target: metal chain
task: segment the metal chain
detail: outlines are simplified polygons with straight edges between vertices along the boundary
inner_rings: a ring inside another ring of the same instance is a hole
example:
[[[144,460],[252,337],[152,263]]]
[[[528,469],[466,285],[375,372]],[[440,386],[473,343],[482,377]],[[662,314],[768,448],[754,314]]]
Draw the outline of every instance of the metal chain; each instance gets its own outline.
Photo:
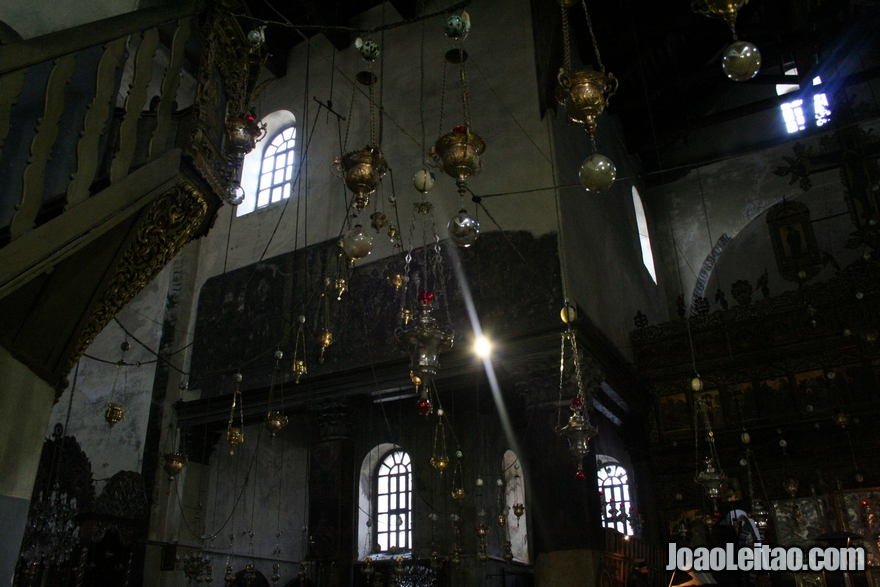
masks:
[[[356,81],[352,81],[352,92],[350,106],[346,126],[345,137],[343,143],[343,147],[341,155],[344,154],[347,149],[347,145],[351,123],[352,118],[353,108],[355,97],[357,90],[356,85]]]
[[[462,101],[465,127],[469,133],[470,132],[471,126],[471,121],[469,107],[469,88],[466,70],[466,61],[464,57],[464,49],[460,42],[459,47],[461,59],[460,70],[460,78],[462,90]]]
[[[596,38],[593,29],[591,18],[586,5],[586,0],[582,0],[582,4],[585,14],[589,32],[592,40],[594,50],[599,68],[603,75],[606,71],[604,66],[602,62]]]
[[[571,341],[573,352],[573,360],[576,374],[578,390],[578,396],[583,402],[586,398],[583,385],[581,369],[575,333],[569,330],[568,336]]]
[[[440,101],[440,120],[439,124],[438,137],[442,136],[444,133],[443,119],[445,103],[446,77],[447,79],[447,63],[445,59],[444,60],[442,82],[441,88]]]
[[[566,73],[571,70],[571,59],[570,36],[570,30],[568,9],[564,4],[560,4],[561,8],[561,19],[563,38],[563,67]]]
[[[370,79],[369,93],[370,109],[370,146],[373,147],[377,146],[376,139],[376,126],[375,103],[375,90],[376,82],[374,82],[374,77],[372,73],[372,63],[369,69]]]

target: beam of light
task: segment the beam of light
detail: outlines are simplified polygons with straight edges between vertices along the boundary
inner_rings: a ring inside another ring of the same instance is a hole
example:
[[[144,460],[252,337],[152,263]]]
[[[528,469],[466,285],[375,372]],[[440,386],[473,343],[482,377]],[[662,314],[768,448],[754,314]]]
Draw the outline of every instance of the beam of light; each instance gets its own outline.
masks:
[[[503,430],[509,446],[521,460],[523,454],[514,435],[508,413],[489,354],[485,354],[482,358],[487,378]],[[484,338],[466,276],[463,270],[455,246],[449,248],[451,261],[467,310],[476,341]]]

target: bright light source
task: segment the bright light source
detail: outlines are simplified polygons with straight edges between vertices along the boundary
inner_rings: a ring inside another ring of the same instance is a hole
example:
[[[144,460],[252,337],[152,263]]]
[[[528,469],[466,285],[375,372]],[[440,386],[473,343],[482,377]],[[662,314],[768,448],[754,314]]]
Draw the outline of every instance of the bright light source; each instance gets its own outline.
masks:
[[[482,358],[488,357],[491,351],[492,346],[489,340],[485,336],[481,336],[476,339],[474,346],[474,350],[477,355]]]

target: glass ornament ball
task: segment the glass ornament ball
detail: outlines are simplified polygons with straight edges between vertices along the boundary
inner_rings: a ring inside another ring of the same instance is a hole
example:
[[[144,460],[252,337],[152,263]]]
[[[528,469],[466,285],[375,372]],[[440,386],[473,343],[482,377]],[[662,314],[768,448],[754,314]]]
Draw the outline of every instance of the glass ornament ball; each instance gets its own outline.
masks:
[[[417,191],[424,193],[428,193],[434,186],[436,177],[435,177],[434,173],[424,169],[416,172],[413,179],[413,184]]]
[[[458,245],[466,248],[472,245],[477,240],[480,230],[480,225],[478,221],[466,212],[463,208],[458,214],[451,219],[447,226],[448,232],[452,240]]]
[[[607,157],[598,153],[595,153],[585,159],[580,169],[579,175],[581,184],[587,191],[596,193],[604,191],[611,188],[616,178],[616,167],[612,161]]]
[[[691,389],[696,392],[702,391],[703,387],[703,381],[698,375],[691,380]]]
[[[364,42],[359,49],[361,56],[367,61],[373,61],[378,58],[380,51],[377,43],[371,40],[369,40]]]
[[[423,398],[418,400],[417,405],[417,412],[421,415],[428,415],[431,411],[431,402],[427,399]]]
[[[584,481],[586,477],[586,476],[584,472],[585,471],[579,470],[575,473],[575,476],[576,480],[580,481]]]
[[[355,260],[368,256],[372,250],[372,238],[364,229],[362,225],[357,224],[341,239],[340,244],[344,252],[350,259]]]
[[[759,50],[754,44],[744,41],[738,41],[731,44],[724,52],[722,59],[722,68],[727,77],[734,81],[747,81],[755,77],[759,71],[761,66],[761,55]]]
[[[248,42],[253,48],[257,48],[265,42],[265,35],[262,29],[254,29],[248,32],[247,37]]]
[[[466,31],[466,24],[463,18],[458,15],[450,15],[447,19],[444,25],[444,32],[448,37],[456,39],[462,37]]]
[[[224,201],[229,205],[236,206],[242,203],[245,197],[245,191],[239,182],[233,181],[229,185],[224,195]]]

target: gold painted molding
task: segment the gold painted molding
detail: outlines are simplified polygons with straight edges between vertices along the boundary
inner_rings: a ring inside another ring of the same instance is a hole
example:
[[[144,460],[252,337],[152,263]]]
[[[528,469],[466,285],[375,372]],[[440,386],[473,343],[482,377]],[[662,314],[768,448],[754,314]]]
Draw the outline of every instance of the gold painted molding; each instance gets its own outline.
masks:
[[[182,177],[176,186],[162,195],[144,212],[145,216],[100,300],[94,308],[88,324],[81,334],[65,372],[69,371],[95,338],[117,313],[151,282],[185,245],[204,233],[206,226],[212,222],[216,206],[211,204],[205,194],[186,179]]]

